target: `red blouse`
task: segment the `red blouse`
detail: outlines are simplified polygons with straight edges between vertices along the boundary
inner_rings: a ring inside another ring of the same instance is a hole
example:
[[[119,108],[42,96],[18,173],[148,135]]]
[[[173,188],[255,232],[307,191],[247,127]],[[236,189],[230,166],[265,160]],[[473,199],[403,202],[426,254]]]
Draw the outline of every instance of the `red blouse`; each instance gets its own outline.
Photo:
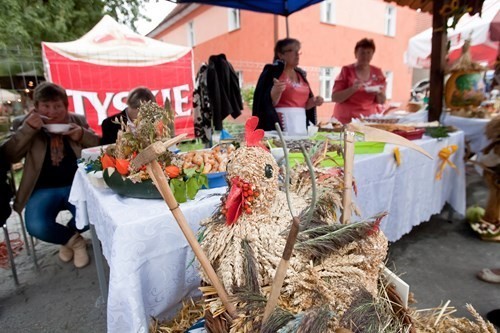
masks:
[[[369,79],[363,82],[363,86],[351,96],[342,103],[336,103],[334,109],[333,116],[343,124],[348,123],[354,118],[359,118],[361,115],[366,116],[377,113],[376,94],[364,90],[364,86],[376,86],[380,85],[384,90],[386,85],[386,80],[380,68],[374,66],[370,66],[370,74]],[[352,86],[355,80],[359,79],[356,74],[355,64],[342,67],[341,71],[337,77],[333,88],[333,92],[342,91]]]
[[[307,102],[309,98],[310,88],[306,81],[302,78],[300,74],[296,74],[299,80],[300,81],[296,83],[291,81],[285,73],[284,71],[278,80],[286,82],[286,87],[281,96],[280,99],[275,107],[298,107],[305,108]]]

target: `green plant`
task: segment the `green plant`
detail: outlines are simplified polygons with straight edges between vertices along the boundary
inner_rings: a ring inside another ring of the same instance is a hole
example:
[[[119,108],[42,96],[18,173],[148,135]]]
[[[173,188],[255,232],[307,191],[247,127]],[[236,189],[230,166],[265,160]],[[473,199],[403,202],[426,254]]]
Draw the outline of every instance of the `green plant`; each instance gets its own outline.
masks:
[[[247,86],[241,90],[243,102],[244,101],[247,105],[251,110],[253,107],[253,100],[255,89],[255,87],[253,86]]]
[[[208,189],[208,181],[207,176],[194,168],[188,169],[183,169],[183,176],[176,178],[170,179],[170,187],[177,201],[181,203],[186,202],[188,198],[192,200],[194,199],[199,189],[204,186]]]

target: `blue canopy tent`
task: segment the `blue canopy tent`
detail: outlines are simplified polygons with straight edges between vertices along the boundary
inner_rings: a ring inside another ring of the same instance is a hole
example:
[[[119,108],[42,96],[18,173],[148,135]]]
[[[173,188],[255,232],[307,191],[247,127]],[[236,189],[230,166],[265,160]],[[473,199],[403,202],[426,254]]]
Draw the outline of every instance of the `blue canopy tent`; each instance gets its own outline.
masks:
[[[288,16],[302,9],[322,1],[324,0],[238,0],[168,0],[175,3],[195,3],[241,9],[284,16],[286,17],[286,28],[287,36],[289,36]]]

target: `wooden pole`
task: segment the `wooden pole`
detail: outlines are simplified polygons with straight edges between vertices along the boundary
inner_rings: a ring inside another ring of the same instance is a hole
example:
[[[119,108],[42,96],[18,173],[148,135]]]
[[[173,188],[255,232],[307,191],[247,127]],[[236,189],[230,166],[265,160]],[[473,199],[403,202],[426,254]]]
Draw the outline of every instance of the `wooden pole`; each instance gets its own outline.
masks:
[[[351,131],[346,128],[344,131],[344,185],[343,196],[342,200],[343,210],[341,218],[341,223],[346,224],[350,222],[351,212],[352,192],[352,188],[354,157],[354,140],[355,132]]]
[[[279,34],[278,30],[279,30],[279,21],[278,15],[274,15],[273,21],[274,39],[274,44],[276,44],[279,39]]]
[[[447,43],[447,32],[445,27],[447,18],[441,15],[440,11],[444,4],[444,0],[433,0],[433,13],[432,24],[433,28],[432,37],[431,65],[430,72],[430,85],[429,106],[428,121],[439,121],[443,108],[444,84],[445,69],[446,65]]]
[[[229,298],[224,288],[212,266],[209,260],[206,256],[193,232],[189,226],[185,217],[179,207],[179,205],[171,190],[166,177],[157,161],[153,159],[147,166],[148,173],[157,187],[159,191],[172,213],[192,249],[219,296],[229,315],[233,318],[237,317],[236,309],[232,303],[230,303]]]
[[[282,256],[282,258],[276,271],[271,289],[270,295],[264,312],[263,319],[262,323],[265,323],[274,309],[278,301],[280,293],[289,264],[289,260],[290,260],[299,230],[299,225],[300,221],[298,217],[293,217],[291,228],[285,246]]]

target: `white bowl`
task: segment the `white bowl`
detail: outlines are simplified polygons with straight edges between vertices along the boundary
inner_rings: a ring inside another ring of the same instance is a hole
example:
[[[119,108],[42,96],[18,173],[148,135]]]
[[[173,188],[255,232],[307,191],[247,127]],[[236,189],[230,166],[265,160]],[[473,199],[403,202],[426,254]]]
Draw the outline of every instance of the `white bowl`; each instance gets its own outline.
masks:
[[[46,124],[42,126],[50,133],[58,134],[66,132],[70,130],[71,126],[70,124]]]
[[[282,147],[278,147],[280,148],[271,148],[271,153],[272,155],[279,164],[284,158],[284,151]],[[287,149],[289,153],[290,150],[291,149]]]

